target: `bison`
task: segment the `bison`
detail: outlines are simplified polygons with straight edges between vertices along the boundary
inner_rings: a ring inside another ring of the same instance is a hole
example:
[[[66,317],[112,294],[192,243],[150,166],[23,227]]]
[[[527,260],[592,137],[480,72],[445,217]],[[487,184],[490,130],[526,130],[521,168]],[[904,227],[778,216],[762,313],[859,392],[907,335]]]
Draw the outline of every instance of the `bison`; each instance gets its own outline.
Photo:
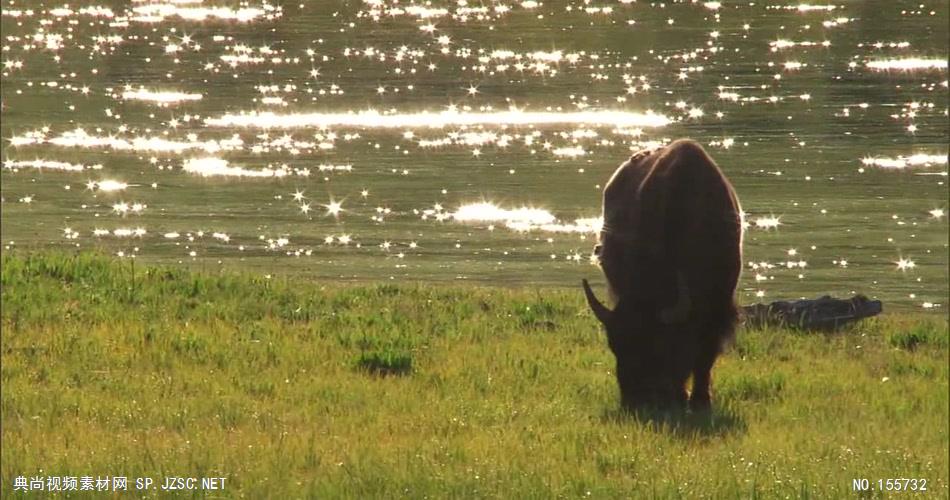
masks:
[[[716,164],[698,143],[683,139],[657,149],[638,152],[616,170],[603,191],[603,226],[594,252],[605,275],[614,307],[611,311],[597,299],[586,279],[582,283],[588,304],[606,331],[609,346],[616,358],[616,372],[623,408],[630,409],[646,406],[669,408],[690,408],[696,411],[710,408],[710,372],[724,344],[733,335],[739,312],[734,296],[741,268],[742,214],[734,189]],[[692,376],[692,394],[686,392],[686,381]]]

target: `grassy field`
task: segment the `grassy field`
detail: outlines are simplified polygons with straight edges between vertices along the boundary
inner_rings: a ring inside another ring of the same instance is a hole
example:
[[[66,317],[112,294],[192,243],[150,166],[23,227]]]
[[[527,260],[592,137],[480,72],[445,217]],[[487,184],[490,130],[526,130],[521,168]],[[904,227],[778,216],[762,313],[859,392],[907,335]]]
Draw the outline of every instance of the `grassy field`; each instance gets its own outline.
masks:
[[[715,410],[711,416],[628,415],[620,413],[611,353],[579,290],[490,288],[413,285],[343,286],[235,273],[203,273],[90,255],[5,253],[2,262],[2,497],[11,496],[16,476],[149,476],[160,485],[166,476],[227,477],[224,491],[187,493],[192,496],[264,498],[409,497],[823,498],[860,496],[851,490],[853,479],[913,478],[926,480],[926,497],[946,498],[948,491],[948,330],[944,316],[890,314],[832,335],[774,330],[744,330],[714,371]],[[895,496],[877,491],[863,496]]]

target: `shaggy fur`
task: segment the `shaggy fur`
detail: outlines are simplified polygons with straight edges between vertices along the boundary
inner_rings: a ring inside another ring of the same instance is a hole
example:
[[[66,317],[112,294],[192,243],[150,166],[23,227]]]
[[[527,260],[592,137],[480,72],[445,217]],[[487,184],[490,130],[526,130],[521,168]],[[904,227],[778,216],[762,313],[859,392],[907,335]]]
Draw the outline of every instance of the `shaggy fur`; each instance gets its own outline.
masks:
[[[611,312],[599,303],[584,281],[591,307],[605,326],[609,345],[617,360],[617,374],[623,406],[630,408],[645,405],[666,407],[691,405],[696,410],[710,407],[710,372],[725,340],[732,336],[739,312],[734,297],[741,266],[741,210],[731,183],[697,142],[680,139],[663,148],[637,153],[617,169],[605,188],[603,206],[604,227],[595,250],[608,283],[615,309]],[[690,376],[694,377],[691,396],[684,389]]]

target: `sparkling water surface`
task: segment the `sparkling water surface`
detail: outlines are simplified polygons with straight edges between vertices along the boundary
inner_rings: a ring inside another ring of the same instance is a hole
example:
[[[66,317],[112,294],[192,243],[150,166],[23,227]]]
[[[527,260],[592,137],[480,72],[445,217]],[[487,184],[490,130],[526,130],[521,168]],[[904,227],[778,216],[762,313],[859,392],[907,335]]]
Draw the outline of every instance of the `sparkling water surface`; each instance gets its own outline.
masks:
[[[370,1],[240,2],[185,0],[81,3],[2,0],[2,237],[4,249],[77,248],[203,268],[238,267],[268,275],[299,274],[326,281],[462,281],[482,284],[578,286],[580,277],[602,278],[590,258],[600,221],[601,186],[631,152],[689,136],[704,145],[734,184],[746,215],[742,303],[861,292],[898,308],[944,311],[948,297],[947,153],[948,145],[948,2],[854,1],[811,4],[770,2],[524,1]]]

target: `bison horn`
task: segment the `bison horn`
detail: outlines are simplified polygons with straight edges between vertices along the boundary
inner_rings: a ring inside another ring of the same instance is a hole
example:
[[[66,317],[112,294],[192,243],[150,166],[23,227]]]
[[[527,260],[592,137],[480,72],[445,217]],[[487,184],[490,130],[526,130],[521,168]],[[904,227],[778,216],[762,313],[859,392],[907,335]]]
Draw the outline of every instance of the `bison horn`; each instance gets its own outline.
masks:
[[[671,307],[662,310],[660,316],[661,321],[665,324],[672,324],[685,322],[688,318],[691,308],[691,301],[687,279],[682,271],[677,271],[677,302]]]
[[[582,283],[587,301],[591,309],[600,322],[607,325],[613,313],[597,299],[587,280],[583,278]]]

